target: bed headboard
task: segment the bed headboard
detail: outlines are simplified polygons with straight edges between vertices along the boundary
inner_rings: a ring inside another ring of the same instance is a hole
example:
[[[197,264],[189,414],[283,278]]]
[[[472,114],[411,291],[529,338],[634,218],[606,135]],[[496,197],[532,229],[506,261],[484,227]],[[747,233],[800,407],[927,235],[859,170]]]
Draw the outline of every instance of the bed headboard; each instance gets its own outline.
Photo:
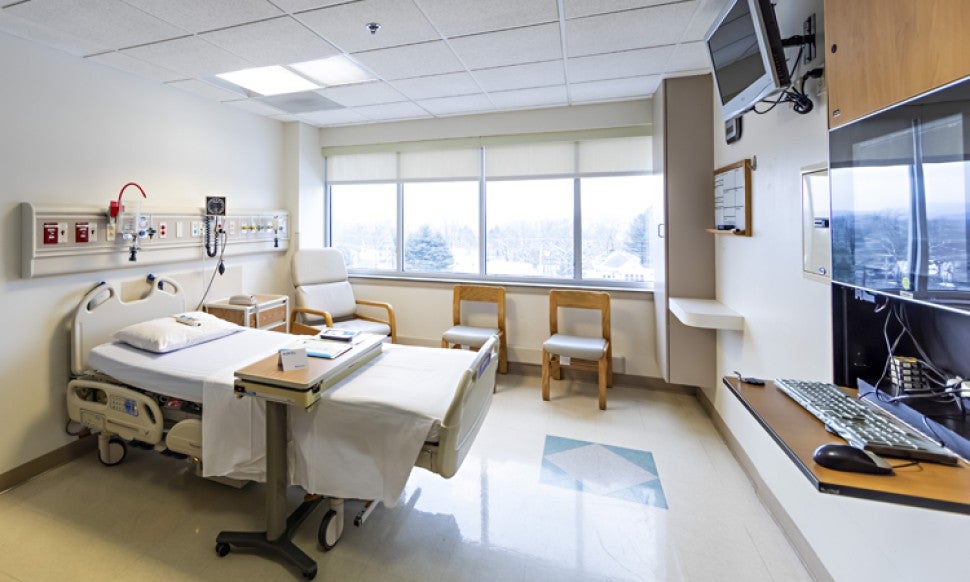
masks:
[[[99,344],[112,341],[113,334],[118,330],[135,323],[178,313],[185,310],[185,293],[179,285],[170,279],[159,277],[154,280],[150,290],[144,298],[128,302],[121,301],[119,291],[107,283],[102,283],[84,295],[75,312],[71,329],[71,370],[75,376],[80,375],[87,370],[87,356],[90,350]]]

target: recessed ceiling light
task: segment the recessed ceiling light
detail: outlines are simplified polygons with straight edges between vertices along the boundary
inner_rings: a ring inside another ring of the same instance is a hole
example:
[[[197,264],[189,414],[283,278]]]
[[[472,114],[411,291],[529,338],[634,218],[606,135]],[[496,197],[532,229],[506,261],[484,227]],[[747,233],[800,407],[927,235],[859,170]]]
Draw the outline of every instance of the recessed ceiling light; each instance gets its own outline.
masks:
[[[266,96],[306,91],[320,88],[319,86],[280,66],[268,66],[231,72],[215,75],[220,78],[251,91]]]
[[[349,59],[341,55],[289,65],[292,68],[326,86],[342,85],[374,80],[374,77],[365,71]]]

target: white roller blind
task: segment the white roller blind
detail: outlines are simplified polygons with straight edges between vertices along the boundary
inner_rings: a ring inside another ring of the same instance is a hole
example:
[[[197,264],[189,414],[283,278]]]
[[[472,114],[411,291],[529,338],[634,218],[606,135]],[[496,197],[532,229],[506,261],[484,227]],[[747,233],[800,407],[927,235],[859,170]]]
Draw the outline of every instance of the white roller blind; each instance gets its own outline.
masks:
[[[616,172],[650,172],[652,168],[652,139],[648,136],[613,138],[584,141],[578,142],[578,157],[579,165],[578,172],[582,174]]]
[[[397,179],[397,161],[395,152],[376,152],[372,153],[357,153],[341,155],[334,155],[327,157],[327,179],[332,182],[351,181],[393,180]]]
[[[466,149],[451,149],[416,151],[400,151],[400,178],[404,180],[425,179],[477,179],[479,175],[479,148],[470,148]]]
[[[484,148],[484,170],[486,178],[549,175],[570,175],[575,173],[575,144],[571,142],[549,142],[545,143],[523,143],[507,145],[489,145]]]

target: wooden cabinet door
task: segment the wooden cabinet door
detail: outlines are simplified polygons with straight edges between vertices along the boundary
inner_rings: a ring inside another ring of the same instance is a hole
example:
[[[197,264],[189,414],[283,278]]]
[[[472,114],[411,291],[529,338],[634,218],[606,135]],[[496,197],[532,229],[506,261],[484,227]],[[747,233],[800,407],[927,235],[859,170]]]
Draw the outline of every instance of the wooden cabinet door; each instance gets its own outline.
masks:
[[[826,77],[828,86],[829,128],[834,128],[899,102],[970,75],[970,36],[967,29],[970,24],[970,0],[824,0]]]

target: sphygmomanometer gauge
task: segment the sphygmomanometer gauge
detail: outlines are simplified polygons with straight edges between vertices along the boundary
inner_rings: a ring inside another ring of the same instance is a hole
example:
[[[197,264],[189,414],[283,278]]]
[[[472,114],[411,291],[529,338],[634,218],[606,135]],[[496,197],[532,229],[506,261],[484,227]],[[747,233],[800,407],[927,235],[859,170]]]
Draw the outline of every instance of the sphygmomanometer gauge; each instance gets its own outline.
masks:
[[[226,198],[218,196],[207,196],[206,199],[205,209],[207,215],[216,216],[225,216],[226,212]]]

